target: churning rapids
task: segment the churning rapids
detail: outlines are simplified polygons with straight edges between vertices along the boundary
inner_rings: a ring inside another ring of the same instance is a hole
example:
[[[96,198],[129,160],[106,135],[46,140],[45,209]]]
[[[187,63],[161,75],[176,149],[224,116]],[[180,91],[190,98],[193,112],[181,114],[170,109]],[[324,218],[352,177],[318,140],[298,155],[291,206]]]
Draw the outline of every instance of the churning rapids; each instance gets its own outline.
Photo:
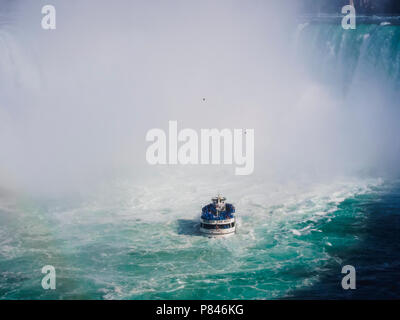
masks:
[[[38,298],[153,299],[197,299],[278,298],[294,296],[297,291],[310,288],[332,272],[339,284],[341,265],[353,257],[347,257],[345,252],[363,244],[367,237],[363,231],[371,213],[356,205],[365,198],[379,198],[384,189],[380,180],[356,180],[338,181],[329,185],[316,185],[300,189],[294,185],[274,186],[256,180],[251,187],[233,182],[224,184],[226,193],[236,200],[236,206],[240,209],[238,234],[228,239],[209,239],[199,234],[198,214],[202,204],[198,199],[207,199],[210,190],[208,182],[198,177],[187,183],[186,177],[168,177],[168,183],[153,182],[145,186],[119,182],[106,188],[101,196],[76,202],[72,200],[35,201],[2,197],[0,239],[1,274],[0,291],[2,298]],[[40,289],[41,266],[51,264],[57,267],[57,290],[51,292]],[[179,187],[170,189],[170,182]]]

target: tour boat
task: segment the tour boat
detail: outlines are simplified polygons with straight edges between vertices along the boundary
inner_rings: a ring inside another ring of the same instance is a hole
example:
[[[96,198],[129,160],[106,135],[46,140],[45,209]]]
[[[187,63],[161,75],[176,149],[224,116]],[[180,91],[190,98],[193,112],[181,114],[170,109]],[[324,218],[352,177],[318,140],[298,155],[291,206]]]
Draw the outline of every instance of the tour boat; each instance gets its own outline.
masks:
[[[220,196],[212,198],[212,203],[209,204],[202,208],[201,220],[200,227],[200,232],[206,235],[211,237],[218,236],[226,236],[234,234],[236,230],[236,219],[234,215],[235,211],[235,207],[231,204],[225,202],[227,198]]]

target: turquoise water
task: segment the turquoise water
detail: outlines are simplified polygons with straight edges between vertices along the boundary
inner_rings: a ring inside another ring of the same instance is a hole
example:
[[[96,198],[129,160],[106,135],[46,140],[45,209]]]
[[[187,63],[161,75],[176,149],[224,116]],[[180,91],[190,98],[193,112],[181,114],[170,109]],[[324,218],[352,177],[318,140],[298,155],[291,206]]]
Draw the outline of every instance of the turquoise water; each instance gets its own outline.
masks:
[[[358,24],[356,30],[343,30],[340,24],[306,22],[299,25],[296,40],[300,52],[304,54],[307,61],[306,68],[313,70],[315,78],[323,83],[327,83],[336,88],[341,89],[343,93],[351,96],[355,91],[365,89],[366,83],[380,87],[384,85],[387,89],[386,93],[394,92],[399,89],[400,81],[400,26],[389,23],[389,19],[382,19],[378,23]]]
[[[335,298],[346,299],[399,299],[400,293],[400,283],[399,279],[400,273],[400,237],[399,233],[400,227],[400,187],[399,182],[385,184],[378,188],[374,192],[347,199],[339,205],[333,224],[327,224],[322,228],[322,232],[327,235],[335,235],[338,239],[345,235],[352,235],[361,240],[355,245],[348,245],[344,242],[331,248],[329,254],[342,260],[342,264],[349,264],[355,266],[357,273],[357,290],[345,292],[337,285],[341,278],[337,273],[337,267],[334,263],[328,267],[329,271],[322,277],[320,282],[310,288],[306,288],[293,294],[291,298],[314,299],[322,298],[327,299]],[[341,229],[336,225],[342,225]]]
[[[115,185],[107,192],[108,198],[94,196],[79,200],[22,199],[3,195],[0,213],[0,264],[1,268],[0,295],[2,299],[224,299],[314,298],[373,297],[399,297],[399,286],[392,280],[398,278],[399,250],[398,236],[400,216],[399,185],[378,180],[339,180],[329,185],[318,185],[303,190],[292,186],[273,187],[263,184],[249,186],[247,195],[234,194],[235,184],[228,193],[234,196],[239,213],[239,233],[227,239],[210,239],[199,235],[195,195],[207,194],[206,183],[184,184],[177,192],[189,201],[176,205],[167,199],[175,193],[163,188],[149,185],[158,197],[149,208],[145,202],[154,194],[126,184]],[[359,289],[351,294],[340,289],[341,266],[352,263],[358,271]],[[57,273],[57,290],[47,292],[41,288],[41,267],[48,264],[53,265]],[[187,214],[186,208],[194,213]],[[262,190],[268,190],[268,197]],[[239,212],[245,207],[247,212]]]

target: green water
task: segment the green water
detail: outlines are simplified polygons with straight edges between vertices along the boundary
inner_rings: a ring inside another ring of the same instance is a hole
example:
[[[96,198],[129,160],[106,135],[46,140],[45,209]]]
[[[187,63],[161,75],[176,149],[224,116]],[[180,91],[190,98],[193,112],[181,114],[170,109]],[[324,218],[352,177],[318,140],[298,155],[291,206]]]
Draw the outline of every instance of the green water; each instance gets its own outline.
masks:
[[[227,191],[234,199],[239,212],[238,234],[226,239],[208,239],[198,233],[199,212],[195,209],[201,204],[197,197],[206,201],[206,182],[180,183],[178,190],[172,191],[159,184],[147,186],[152,192],[127,184],[115,185],[107,191],[107,197],[93,196],[79,199],[37,199],[3,198],[0,213],[0,260],[1,270],[0,295],[2,299],[222,299],[255,299],[288,298],[295,295],[297,291],[312,288],[328,275],[340,276],[345,250],[362,245],[367,235],[362,231],[372,213],[356,207],[365,196],[378,199],[385,190],[381,180],[350,180],[336,182],[331,185],[317,185],[303,190],[292,186],[273,186],[258,183],[247,187],[246,195],[233,191],[239,187],[234,185]],[[43,276],[40,271],[45,264],[56,267],[57,287],[54,291],[43,290],[40,283]],[[178,193],[185,200],[178,204],[171,200]],[[151,205],[146,204],[150,198],[154,200]]]

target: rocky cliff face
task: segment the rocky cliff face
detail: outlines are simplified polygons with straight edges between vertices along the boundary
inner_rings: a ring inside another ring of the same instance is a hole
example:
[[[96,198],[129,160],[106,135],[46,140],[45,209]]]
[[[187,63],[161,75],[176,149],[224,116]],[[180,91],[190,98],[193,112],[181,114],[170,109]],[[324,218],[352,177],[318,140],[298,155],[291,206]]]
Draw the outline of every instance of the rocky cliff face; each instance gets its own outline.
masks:
[[[371,13],[377,10],[378,8],[378,6],[376,6],[377,1],[365,0],[354,0],[349,2],[354,2],[354,5],[356,9],[362,12],[371,12]],[[381,3],[386,1],[383,1],[381,0]]]
[[[301,0],[302,4],[302,8],[304,12],[321,13],[339,13],[344,5],[350,4],[354,5],[358,13],[365,14],[400,14],[400,0]]]

